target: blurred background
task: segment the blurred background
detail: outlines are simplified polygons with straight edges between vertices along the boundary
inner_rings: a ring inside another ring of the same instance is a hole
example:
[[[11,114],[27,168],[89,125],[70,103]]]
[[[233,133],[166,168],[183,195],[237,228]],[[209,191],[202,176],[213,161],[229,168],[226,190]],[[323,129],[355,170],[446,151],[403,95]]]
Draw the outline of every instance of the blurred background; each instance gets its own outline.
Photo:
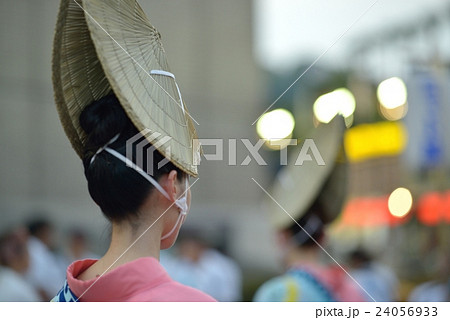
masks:
[[[398,299],[404,301],[410,299],[413,289],[422,284],[448,284],[450,251],[450,109],[450,1],[446,0],[365,0],[317,1],[275,0],[192,0],[188,1],[140,0],[141,5],[155,27],[160,31],[172,70],[176,75],[185,101],[199,125],[197,129],[200,138],[222,138],[224,145],[223,161],[203,161],[200,167],[200,179],[193,188],[193,201],[187,225],[201,233],[203,242],[232,259],[242,275],[234,300],[251,300],[256,288],[270,277],[282,271],[278,258],[275,236],[264,208],[267,197],[252,179],[269,189],[279,167],[280,150],[272,150],[268,142],[259,150],[267,165],[258,165],[254,159],[242,165],[249,153],[240,139],[249,139],[254,146],[260,137],[268,141],[281,138],[305,139],[316,125],[329,122],[337,113],[345,117],[347,128],[344,144],[349,164],[347,201],[339,217],[329,228],[328,248],[339,261],[348,262],[350,253],[361,250],[393,270],[399,280]],[[37,220],[51,222],[52,238],[48,243],[49,250],[73,258],[69,251],[81,237],[85,251],[95,256],[103,254],[108,244],[109,230],[107,222],[89,196],[81,163],[62,130],[54,104],[51,77],[51,58],[53,34],[59,4],[58,0],[0,0],[0,92],[2,100],[0,114],[0,235]],[[234,151],[237,158],[235,165],[227,161]],[[205,146],[205,154],[213,154],[215,149]],[[238,139],[236,145],[228,141]]]

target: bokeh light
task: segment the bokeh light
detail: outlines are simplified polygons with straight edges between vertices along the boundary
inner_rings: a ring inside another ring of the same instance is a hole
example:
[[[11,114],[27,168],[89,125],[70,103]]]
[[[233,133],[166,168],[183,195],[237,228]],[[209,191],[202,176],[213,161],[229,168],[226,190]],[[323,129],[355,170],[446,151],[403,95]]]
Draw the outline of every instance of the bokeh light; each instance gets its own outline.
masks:
[[[267,140],[266,145],[269,147],[274,146],[274,149],[278,149],[287,146],[282,143],[273,143],[285,139],[290,139],[295,126],[295,120],[291,112],[285,109],[276,109],[261,116],[257,123],[256,129],[259,136],[263,139]]]
[[[394,190],[389,197],[388,202],[388,207],[391,214],[396,217],[403,217],[407,215],[410,211],[412,207],[413,201],[411,193],[408,189],[400,187]]]
[[[295,143],[296,142],[291,140],[292,136],[292,132],[290,135],[282,139],[276,139],[266,140],[265,145],[268,149],[275,150],[280,150],[286,148],[287,146],[295,144]]]
[[[381,114],[386,120],[393,121],[397,121],[403,119],[406,115],[408,111],[408,105],[404,104],[395,108],[391,109],[385,108],[381,103],[380,105],[380,109],[379,109]]]
[[[346,118],[350,118],[354,113],[356,104],[355,99],[353,95],[348,89],[344,88],[340,88],[333,91],[323,95],[318,98],[315,102],[313,108],[314,114],[318,121],[325,123],[329,123],[335,116],[339,114]]]
[[[407,89],[405,84],[403,80],[397,77],[392,77],[381,82],[377,89],[377,96],[380,103],[385,109],[394,109],[402,106],[406,104],[407,100]]]

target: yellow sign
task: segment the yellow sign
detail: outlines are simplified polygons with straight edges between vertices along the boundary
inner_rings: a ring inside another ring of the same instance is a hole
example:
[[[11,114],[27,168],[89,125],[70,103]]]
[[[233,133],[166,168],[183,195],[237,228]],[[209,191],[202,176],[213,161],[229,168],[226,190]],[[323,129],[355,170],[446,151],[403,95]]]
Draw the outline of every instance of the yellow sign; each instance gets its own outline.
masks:
[[[396,122],[378,122],[378,123],[358,125],[346,131],[344,140],[345,148],[348,159],[352,162],[358,162],[374,158],[386,156],[394,156],[402,153],[406,146],[407,142],[407,131],[403,124]]]

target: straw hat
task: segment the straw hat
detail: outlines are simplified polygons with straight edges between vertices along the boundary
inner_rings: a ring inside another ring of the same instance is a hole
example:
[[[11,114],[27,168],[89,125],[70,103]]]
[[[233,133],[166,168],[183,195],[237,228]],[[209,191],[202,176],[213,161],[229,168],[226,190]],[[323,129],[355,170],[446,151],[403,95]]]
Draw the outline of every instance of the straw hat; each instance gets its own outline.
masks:
[[[335,170],[339,166],[335,163],[342,148],[342,140],[345,129],[344,121],[341,117],[337,117],[328,124],[322,124],[312,132],[308,139],[312,139],[323,160],[325,165],[318,164],[312,150],[305,150],[311,157],[312,161],[305,160],[301,165],[295,165],[296,161],[299,157],[302,144],[298,146],[298,151],[291,150],[291,156],[288,160],[288,165],[281,170],[277,176],[272,189],[270,193],[273,197],[289,214],[289,215],[282,209],[271,199],[267,204],[272,223],[279,230],[286,228],[294,223],[290,216],[298,221],[307,211],[317,199],[321,198],[321,205],[325,212],[326,217],[321,217],[324,222],[328,222],[333,219],[339,214],[345,195],[345,175],[342,170]]]
[[[186,173],[196,176],[199,153],[199,147],[194,140],[197,136],[190,116],[182,100],[179,88],[169,68],[159,32],[153,27],[138,3],[134,0],[61,0],[54,41],[53,56],[53,81],[56,104],[63,127],[74,149],[82,158],[83,146],[86,141],[86,136],[79,123],[79,115],[86,106],[113,91],[118,98],[127,115],[139,131],[148,130],[162,134],[148,134],[147,139],[167,158]],[[157,141],[166,141],[169,136],[169,141],[158,147]]]

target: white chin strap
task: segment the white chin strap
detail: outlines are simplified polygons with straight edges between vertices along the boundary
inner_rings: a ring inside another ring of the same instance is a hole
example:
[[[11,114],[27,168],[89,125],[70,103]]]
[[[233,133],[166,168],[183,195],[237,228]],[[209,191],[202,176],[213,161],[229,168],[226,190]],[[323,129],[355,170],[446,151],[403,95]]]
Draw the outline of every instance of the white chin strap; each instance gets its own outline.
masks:
[[[176,222],[172,229],[166,234],[161,237],[161,240],[164,240],[168,238],[174,233],[178,226],[179,225],[181,226],[184,222],[188,212],[189,208],[188,209],[187,198],[188,184],[188,180],[186,177],[185,184],[185,191],[182,197],[176,200],[175,203],[181,210],[179,214]]]
[[[145,171],[130,160],[115,150],[108,147],[111,144],[115,142],[118,138],[120,134],[118,134],[109,141],[103,147],[99,148],[92,158],[89,164],[93,163],[97,155],[103,151],[105,151],[109,153],[126,164],[129,167],[133,169],[152,184],[154,187],[170,201],[170,198],[168,194],[156,180],[145,172]],[[182,197],[176,200],[175,199],[175,204],[180,210],[178,218],[173,228],[166,234],[161,237],[161,240],[167,239],[169,237],[174,233],[177,228],[179,224],[182,225],[188,212],[187,196],[188,186],[188,180],[186,177],[185,184],[185,190]]]
[[[175,78],[175,75],[167,71],[161,70],[151,70],[150,73],[152,75],[157,75],[169,77],[173,79],[174,80],[177,91],[179,97],[180,103],[181,108],[183,112],[184,115],[185,113],[184,104],[182,99],[181,92]]]
[[[181,226],[184,222],[186,215],[181,212],[179,215],[177,220],[175,224],[171,230],[167,233],[161,237],[161,240],[164,240],[170,237],[176,230],[179,224],[181,228]]]

